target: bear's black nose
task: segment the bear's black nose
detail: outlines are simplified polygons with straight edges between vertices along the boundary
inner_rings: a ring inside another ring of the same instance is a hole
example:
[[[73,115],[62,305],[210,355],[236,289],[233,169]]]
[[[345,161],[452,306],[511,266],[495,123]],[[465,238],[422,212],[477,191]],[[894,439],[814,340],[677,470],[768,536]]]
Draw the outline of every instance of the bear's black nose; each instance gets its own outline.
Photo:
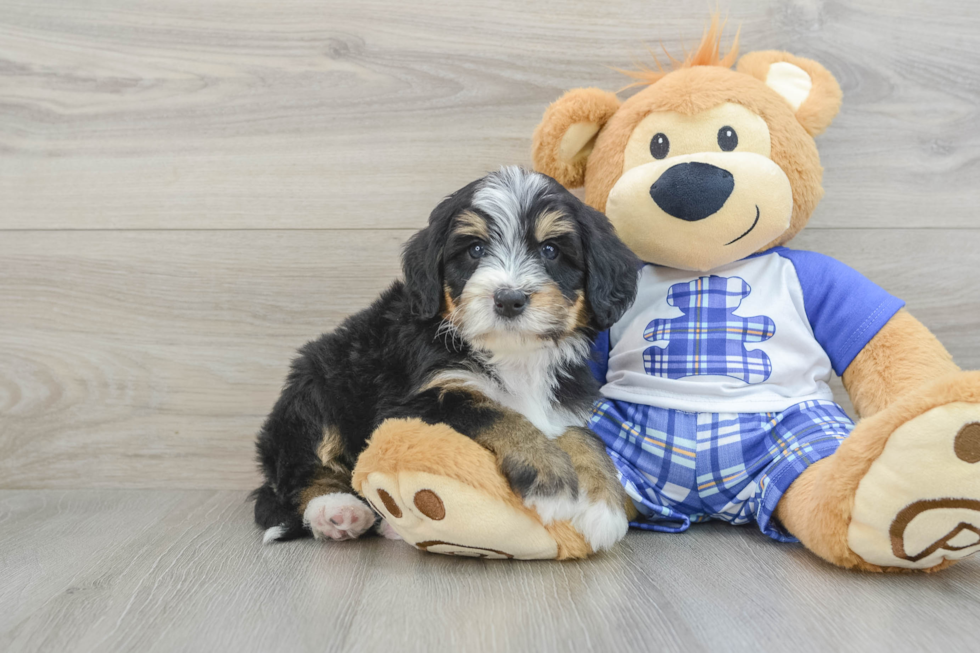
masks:
[[[527,305],[528,297],[523,291],[512,289],[499,289],[494,294],[495,312],[505,318],[513,318],[521,314]]]
[[[698,162],[688,162],[674,165],[663,173],[650,189],[650,193],[654,201],[663,211],[672,216],[687,221],[699,221],[719,211],[734,189],[734,180],[732,174],[726,170],[710,164]]]

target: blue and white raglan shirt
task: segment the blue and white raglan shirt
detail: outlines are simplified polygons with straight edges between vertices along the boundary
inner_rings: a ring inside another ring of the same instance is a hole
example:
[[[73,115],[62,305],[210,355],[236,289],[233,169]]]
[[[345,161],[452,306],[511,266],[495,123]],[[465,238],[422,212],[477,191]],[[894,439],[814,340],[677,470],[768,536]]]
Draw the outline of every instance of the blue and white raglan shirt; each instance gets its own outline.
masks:
[[[648,264],[641,269],[637,298],[631,309],[597,341],[594,370],[602,383],[602,395],[608,399],[697,413],[748,413],[779,412],[804,401],[834,399],[828,383],[833,369],[838,375],[904,304],[853,269],[823,254],[778,247],[702,274]]]
[[[762,532],[779,541],[794,541],[773,516],[781,497],[810,464],[834,454],[855,425],[834,401],[828,382],[833,370],[842,375],[854,358],[904,304],[849,267],[820,254],[778,247],[702,274],[647,264],[640,271],[637,299],[629,311],[596,341],[594,372],[603,384],[589,426],[602,440],[639,515],[636,527],[667,532],[685,531],[691,523],[715,519],[741,524],[755,521]]]

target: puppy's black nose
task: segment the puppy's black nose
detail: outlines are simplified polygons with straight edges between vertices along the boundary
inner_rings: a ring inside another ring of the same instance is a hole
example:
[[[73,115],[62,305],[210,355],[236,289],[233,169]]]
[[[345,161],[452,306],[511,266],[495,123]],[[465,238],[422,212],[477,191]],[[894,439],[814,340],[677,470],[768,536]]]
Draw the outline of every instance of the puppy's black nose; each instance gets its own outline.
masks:
[[[697,221],[706,218],[720,210],[734,189],[734,180],[732,174],[726,170],[710,164],[698,162],[689,162],[675,165],[665,171],[651,187],[650,193],[654,201],[663,211],[672,216],[687,221]]]
[[[512,289],[499,289],[494,293],[495,311],[498,315],[507,318],[513,318],[521,314],[526,308],[528,301],[528,296],[523,291]]]

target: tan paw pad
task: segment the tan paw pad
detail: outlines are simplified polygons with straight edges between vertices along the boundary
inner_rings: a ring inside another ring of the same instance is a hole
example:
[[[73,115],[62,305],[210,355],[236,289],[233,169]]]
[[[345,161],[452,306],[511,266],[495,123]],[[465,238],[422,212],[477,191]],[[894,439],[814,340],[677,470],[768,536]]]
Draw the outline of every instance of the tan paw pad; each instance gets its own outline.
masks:
[[[980,551],[980,405],[959,402],[932,409],[902,425],[891,434],[883,452],[859,483],[847,537],[850,548],[867,562],[880,566],[924,569]]]
[[[558,553],[556,541],[540,523],[521,510],[454,479],[418,471],[405,471],[394,474],[370,472],[362,484],[361,493],[404,540],[422,550],[434,553],[472,557],[493,558],[546,559],[555,558]]]

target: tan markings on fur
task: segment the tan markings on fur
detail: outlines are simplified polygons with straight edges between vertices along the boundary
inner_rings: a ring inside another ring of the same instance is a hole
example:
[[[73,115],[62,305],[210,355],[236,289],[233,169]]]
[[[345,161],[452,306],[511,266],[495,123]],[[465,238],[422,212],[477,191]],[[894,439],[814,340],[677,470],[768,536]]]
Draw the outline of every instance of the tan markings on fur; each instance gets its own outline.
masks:
[[[468,211],[464,211],[455,218],[454,224],[452,230],[454,234],[474,236],[486,241],[489,237],[489,229],[485,219],[475,213]]]
[[[443,318],[451,322],[454,322],[455,315],[458,307],[456,303],[453,299],[450,290],[448,286],[444,286],[444,296],[445,308],[443,314]]]
[[[588,325],[589,316],[583,293],[578,290],[573,300],[565,297],[558,286],[553,281],[548,281],[530,295],[528,310],[543,313],[548,324],[554,326],[554,330],[544,335],[538,334],[537,338],[550,340],[557,336],[561,339],[572,335],[577,327]],[[458,316],[464,314],[469,303],[478,299],[464,294],[457,303],[455,311],[446,318],[458,326]],[[473,338],[474,345],[489,346],[489,340],[494,334],[485,334]]]
[[[317,449],[317,455],[323,465],[327,465],[339,459],[342,453],[342,441],[339,433],[334,427],[325,427],[323,430],[323,436],[320,444]]]
[[[864,419],[884,409],[892,402],[906,393],[916,390],[929,382],[955,372],[959,369],[938,339],[919,321],[903,309],[894,315],[857,355],[844,372],[842,379],[858,415]]]
[[[351,469],[341,461],[342,443],[339,432],[334,427],[325,427],[323,431],[323,437],[316,452],[322,466],[316,473],[310,485],[304,489],[300,496],[300,506],[299,511],[302,515],[309,501],[316,497],[337,492],[348,493],[352,492],[350,481]]]
[[[632,500],[629,496],[626,496],[625,501],[625,506],[627,515],[627,519],[631,522],[635,520],[639,517],[639,512]]]
[[[569,312],[569,319],[567,323],[566,331],[572,332],[578,329],[586,328],[589,324],[590,318],[589,310],[585,300],[585,296],[583,291],[577,291],[575,300]]]
[[[532,293],[529,303],[531,309],[544,312],[547,316],[550,323],[563,330],[559,337],[566,337],[572,334],[579,322],[580,316],[584,309],[584,298],[581,291],[577,292],[574,299],[570,299],[563,294],[557,284],[548,281],[538,290]]]
[[[314,476],[313,480],[300,494],[299,514],[304,514],[307,504],[313,499],[324,495],[338,493],[352,493],[350,470],[338,463],[328,466],[321,467]]]
[[[956,372],[926,385],[891,402],[887,409],[861,421],[835,454],[810,465],[790,487],[777,506],[776,516],[783,526],[813,552],[830,562],[844,567],[867,571],[910,572],[902,568],[885,568],[868,563],[848,548],[848,531],[858,486],[873,464],[881,455],[890,436],[898,427],[932,409],[954,402],[980,403],[980,372]],[[925,571],[937,571],[954,563],[947,560]]]
[[[572,220],[564,214],[558,211],[547,211],[538,216],[535,225],[535,238],[539,243],[566,234],[575,232],[575,226]]]
[[[557,560],[585,558],[592,553],[592,549],[581,534],[566,520],[545,525],[545,530],[554,538],[558,545]]]
[[[486,427],[475,434],[474,440],[499,456],[509,453],[516,454],[530,459],[534,459],[547,440],[533,424],[518,412],[493,404],[489,406],[500,413],[500,417]]]
[[[624,490],[618,479],[616,469],[604,446],[592,432],[584,428],[572,427],[555,441],[561,449],[568,453],[578,476],[580,491],[585,490],[590,501],[595,502],[603,501],[611,506],[624,505],[627,498]]]
[[[417,419],[394,419],[383,422],[372,436],[367,448],[358,459],[352,478],[353,487],[359,491],[368,474],[374,471],[394,476],[402,471],[420,471],[451,478],[484,492],[492,499],[500,501],[538,521],[536,512],[524,506],[522,501],[511,489],[499,470],[493,453],[444,424],[428,425]],[[545,527],[558,543],[558,559],[586,557],[591,551],[583,537],[567,522],[557,522]]]
[[[470,386],[466,380],[454,375],[452,371],[436,374],[417,391],[420,393],[425,392],[429,390],[438,389],[440,401],[449,392],[463,392],[470,395],[470,400],[476,404],[485,403],[489,404],[490,400]]]
[[[450,296],[448,286],[444,290],[447,301],[447,311],[443,316],[445,320],[454,327],[458,329],[462,327],[461,320],[461,316],[465,314],[469,307],[475,299],[473,295],[468,295],[464,292],[457,300],[453,300]],[[451,302],[452,309],[448,308]]]
[[[350,473],[350,467],[341,461],[343,447],[341,438],[339,433],[334,427],[325,427],[323,431],[323,438],[317,450],[317,455],[325,469],[336,475],[345,475],[349,477]]]

